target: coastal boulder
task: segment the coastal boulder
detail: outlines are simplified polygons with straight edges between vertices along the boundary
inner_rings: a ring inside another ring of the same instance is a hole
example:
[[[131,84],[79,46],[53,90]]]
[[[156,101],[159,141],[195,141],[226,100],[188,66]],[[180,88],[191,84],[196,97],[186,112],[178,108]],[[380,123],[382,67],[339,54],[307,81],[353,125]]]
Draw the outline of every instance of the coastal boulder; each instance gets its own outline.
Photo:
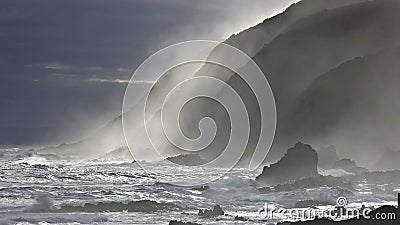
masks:
[[[284,156],[277,162],[269,166],[264,166],[262,173],[255,179],[264,185],[274,185],[294,182],[296,180],[309,177],[313,177],[318,176],[317,166],[318,162],[318,158],[317,153],[310,145],[299,142],[294,147],[290,148]]]

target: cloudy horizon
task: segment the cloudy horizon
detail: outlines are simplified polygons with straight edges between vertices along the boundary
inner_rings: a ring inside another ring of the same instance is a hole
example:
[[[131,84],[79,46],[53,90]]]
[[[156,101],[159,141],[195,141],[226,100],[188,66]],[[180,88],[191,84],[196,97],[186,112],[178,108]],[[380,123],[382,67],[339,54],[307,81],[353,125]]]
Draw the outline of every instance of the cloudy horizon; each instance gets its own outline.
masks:
[[[52,1],[31,2],[27,1],[7,1],[0,2],[1,10],[0,23],[3,28],[0,34],[0,78],[2,94],[0,100],[2,107],[0,111],[0,128],[9,127],[89,127],[93,129],[102,126],[120,114],[123,93],[133,70],[148,56],[163,47],[176,42],[194,39],[205,39],[221,41],[236,33],[261,22],[265,19],[281,12],[297,0],[256,0],[249,4],[245,4],[241,1],[202,1],[190,2],[177,0],[166,2],[157,0],[145,1],[120,1],[116,2],[100,1],[60,1],[56,3]],[[141,80],[133,82],[139,85],[150,85],[152,81]]]

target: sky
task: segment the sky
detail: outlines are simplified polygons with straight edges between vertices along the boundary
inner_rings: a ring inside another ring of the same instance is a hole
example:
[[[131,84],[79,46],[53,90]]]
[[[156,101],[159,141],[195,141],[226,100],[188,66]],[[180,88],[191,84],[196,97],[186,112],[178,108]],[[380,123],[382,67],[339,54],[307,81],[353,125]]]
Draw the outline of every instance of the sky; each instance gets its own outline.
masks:
[[[120,114],[123,95],[127,82],[137,66],[149,56],[161,48],[180,41],[202,39],[222,41],[231,35],[256,24],[282,11],[297,0],[253,0],[249,1],[237,0],[121,0],[117,1],[95,0],[62,0],[58,1],[48,0],[33,1],[29,0],[1,0],[0,5],[0,128],[9,127],[97,127],[102,126]],[[151,85],[145,81],[138,81],[136,86]]]

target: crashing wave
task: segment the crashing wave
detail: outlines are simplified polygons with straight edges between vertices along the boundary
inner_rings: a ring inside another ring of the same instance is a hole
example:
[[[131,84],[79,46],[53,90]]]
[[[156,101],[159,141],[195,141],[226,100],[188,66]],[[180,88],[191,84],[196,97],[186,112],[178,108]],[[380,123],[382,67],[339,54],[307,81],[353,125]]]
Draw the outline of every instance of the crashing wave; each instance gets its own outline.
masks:
[[[97,158],[97,160],[106,161],[134,161],[134,159],[131,153],[128,148],[129,147],[120,147]]]
[[[265,193],[273,191],[282,192],[292,191],[294,190],[301,189],[318,188],[323,187],[338,188],[343,190],[347,190],[350,194],[351,193],[355,190],[352,183],[348,182],[346,179],[342,179],[337,177],[328,176],[324,176],[320,175],[320,176],[301,179],[295,181],[295,182],[288,184],[279,184],[275,186],[271,187],[264,187],[259,189],[260,193]]]

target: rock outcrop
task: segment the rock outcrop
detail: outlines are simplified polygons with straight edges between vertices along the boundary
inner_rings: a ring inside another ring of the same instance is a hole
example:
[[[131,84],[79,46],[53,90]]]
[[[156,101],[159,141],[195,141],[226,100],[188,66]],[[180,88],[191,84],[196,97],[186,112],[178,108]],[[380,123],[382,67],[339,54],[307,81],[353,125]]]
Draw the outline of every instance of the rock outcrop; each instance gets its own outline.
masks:
[[[184,222],[176,220],[171,220],[169,223],[169,225],[201,225],[201,224],[190,222]]]
[[[313,177],[318,176],[317,166],[318,160],[317,152],[309,145],[298,142],[294,147],[290,148],[284,156],[276,163],[269,166],[265,166],[262,173],[255,179],[264,185],[272,185],[288,183],[294,182],[296,180],[309,177]]]
[[[204,210],[200,209],[198,213],[198,216],[209,218],[220,216],[225,214],[221,207],[219,205],[215,205],[213,209],[211,210],[206,209]]]

